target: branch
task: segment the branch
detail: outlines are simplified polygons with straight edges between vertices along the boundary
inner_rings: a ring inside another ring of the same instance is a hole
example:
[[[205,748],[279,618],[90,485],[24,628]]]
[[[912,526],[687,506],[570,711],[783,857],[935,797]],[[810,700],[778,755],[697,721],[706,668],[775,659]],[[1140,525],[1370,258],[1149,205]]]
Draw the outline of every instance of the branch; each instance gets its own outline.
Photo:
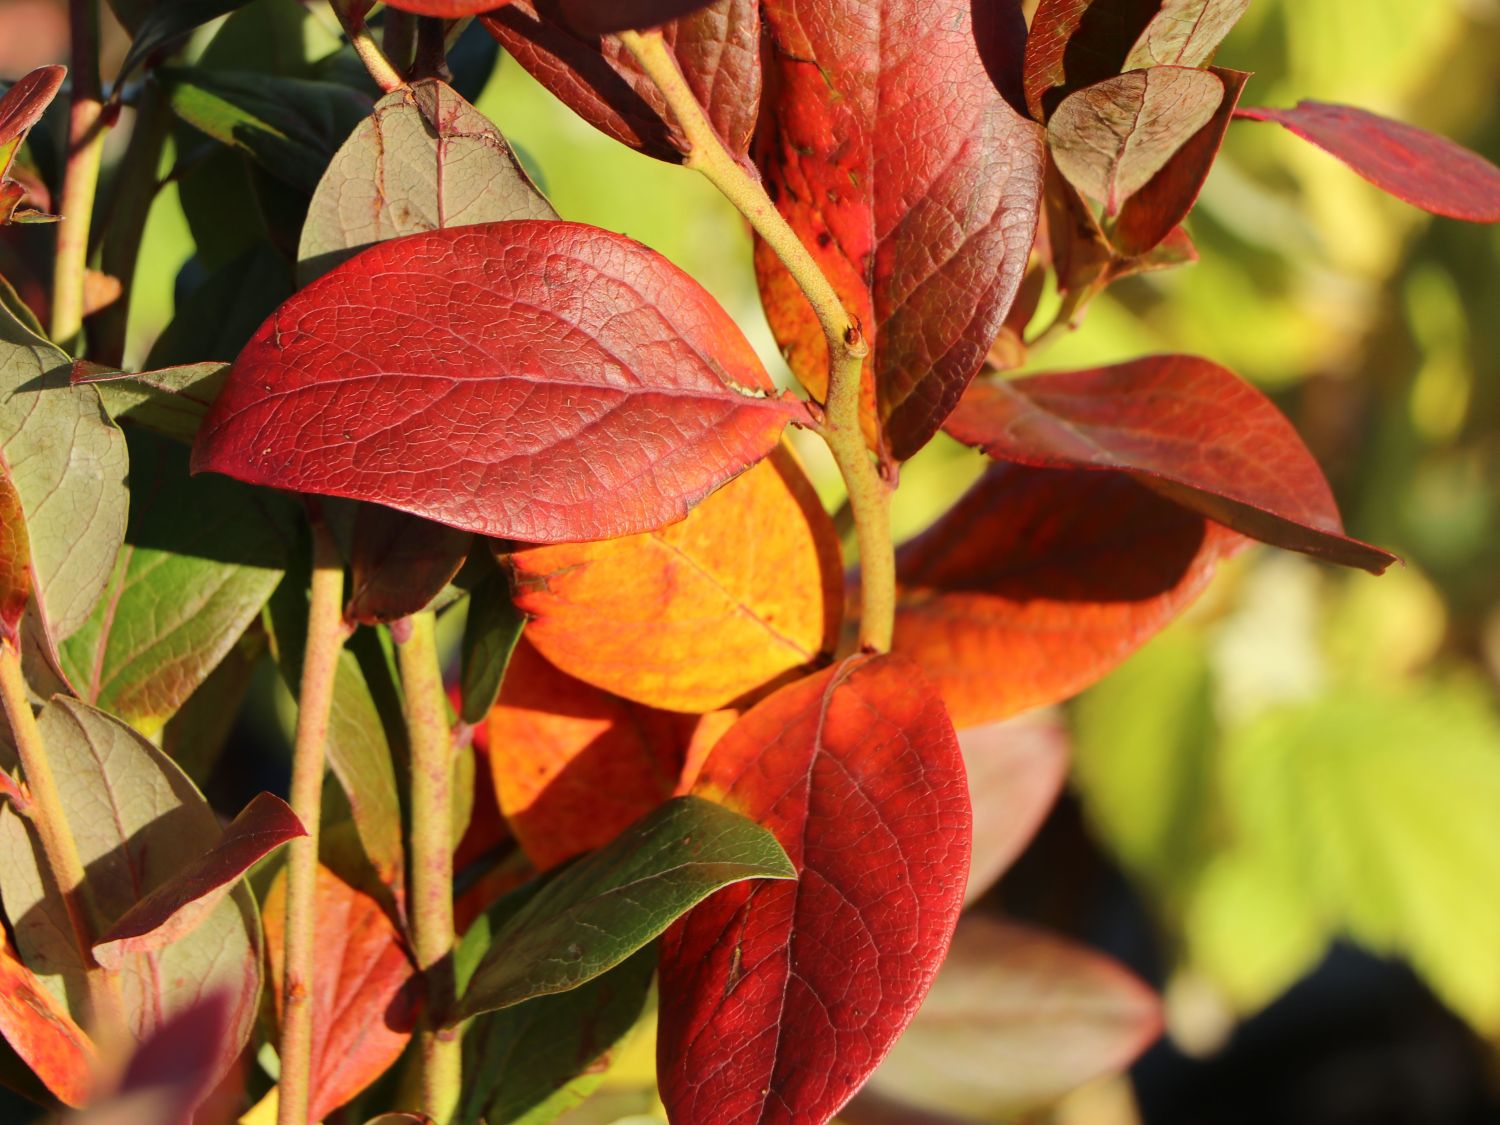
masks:
[[[71,91],[65,171],[59,209],[51,311],[51,336],[62,348],[75,352],[82,327],[85,277],[93,207],[98,185],[104,136],[107,130],[98,65],[99,25],[98,0],[70,0],[70,63]]]

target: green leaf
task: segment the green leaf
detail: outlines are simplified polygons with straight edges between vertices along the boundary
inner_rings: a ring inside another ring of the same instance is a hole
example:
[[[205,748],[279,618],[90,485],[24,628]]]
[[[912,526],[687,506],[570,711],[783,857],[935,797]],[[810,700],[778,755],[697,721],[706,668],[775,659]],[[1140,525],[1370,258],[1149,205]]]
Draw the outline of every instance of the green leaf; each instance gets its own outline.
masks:
[[[137,27],[130,47],[119,69],[116,83],[124,82],[136,68],[146,62],[149,56],[183,38],[194,29],[232,11],[247,0],[159,0]]]
[[[526,617],[514,606],[506,577],[497,570],[483,577],[472,592],[461,645],[461,717],[464,722],[475,725],[483,722],[497,699],[506,668],[522,633]]]
[[[96,389],[69,385],[71,361],[60,349],[34,334],[8,313],[0,310],[0,448],[23,506],[30,534],[34,592],[43,610],[43,625],[54,644],[72,634],[88,618],[109,577],[126,529],[128,498],[126,483],[128,462],[124,436],[103,411]]]
[[[474,1018],[463,1032],[465,1091],[457,1120],[465,1125],[541,1125],[583,1102],[600,1084],[611,1060],[636,1025],[644,1009],[656,965],[656,948],[651,944],[607,972],[567,992],[548,995]]]
[[[220,756],[268,647],[264,629],[256,622],[245,632],[202,684],[168,722],[162,732],[161,747],[199,786],[206,784]]]
[[[72,699],[56,698],[41,711],[38,727],[54,772],[63,810],[87,874],[83,890],[92,931],[100,934],[140,900],[187,868],[222,835],[216,815],[183,772],[157,749],[115,718]],[[254,1022],[260,989],[260,933],[254,902],[243,884],[223,899],[193,931],[160,951],[128,954],[121,970],[128,1022],[137,1039],[143,1039],[173,1015],[190,1007],[207,994],[222,990],[231,1008],[230,1030],[219,1050],[220,1074],[231,1064],[248,1038]],[[43,875],[39,851],[25,821],[7,805],[0,807],[0,898],[14,927],[16,947],[28,966],[77,1015],[82,1009],[84,968],[59,898]],[[0,750],[0,765],[14,766],[7,750]]]
[[[526,174],[498,129],[441,80],[426,79],[384,96],[334,156],[313,197],[299,247],[299,280],[304,285],[368,246],[395,237],[444,227],[519,219],[556,219],[557,215]]]
[[[333,83],[293,79],[240,71],[209,71],[193,68],[163,68],[156,73],[166,89],[171,107],[180,119],[220,143],[245,152],[278,178],[310,195],[314,190],[333,153],[370,109],[370,101],[358,91]]]
[[[1272,711],[1233,733],[1225,745],[1225,796],[1238,843],[1268,864],[1276,879],[1311,903],[1325,921],[1377,952],[1405,956],[1449,1005],[1487,1035],[1500,1030],[1500,897],[1485,891],[1500,884],[1500,723],[1483,691],[1439,684],[1417,692],[1343,690],[1312,703]]]
[[[138,430],[129,435],[133,503],[126,538],[110,582],[89,620],[61,648],[62,664],[84,699],[117,716],[152,737],[214,670],[259,613],[284,573],[294,524],[282,501],[215,475],[189,477],[186,447]]]
[[[721,887],[753,878],[794,879],[795,869],[772,833],[736,813],[694,796],[667,801],[603,848],[575,862],[550,881],[499,929],[449,1022],[577,987],[619,964],[660,934],[678,917]]]
[[[173,318],[149,352],[147,367],[155,369],[185,366],[197,363],[206,355],[235,356],[279,303],[294,292],[289,267],[273,247],[263,244],[214,271],[178,305]]]
[[[216,362],[206,362],[137,373],[107,371],[74,375],[73,381],[95,387],[110,418],[117,420],[123,418],[168,437],[190,444],[229,373],[230,364]]]

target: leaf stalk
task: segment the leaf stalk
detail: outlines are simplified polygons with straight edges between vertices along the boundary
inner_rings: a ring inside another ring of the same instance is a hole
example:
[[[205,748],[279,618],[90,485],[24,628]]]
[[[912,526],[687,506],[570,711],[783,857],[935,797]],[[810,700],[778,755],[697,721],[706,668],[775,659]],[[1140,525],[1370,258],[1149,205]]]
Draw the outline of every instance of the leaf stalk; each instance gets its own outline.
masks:
[[[92,215],[99,179],[104,138],[108,128],[99,71],[99,0],[72,0],[69,7],[71,87],[66,157],[55,252],[50,334],[60,347],[76,353],[83,320],[86,274]]]
[[[407,85],[406,79],[376,42],[363,16],[348,12],[345,5],[335,3],[333,7],[356,54],[371,77],[384,93],[390,93]]]
[[[843,476],[856,528],[861,568],[860,647],[869,652],[889,652],[893,637],[895,604],[895,565],[890,523],[891,483],[879,471],[864,438],[860,414],[861,387],[869,346],[858,323],[802,241],[778,210],[755,171],[728,150],[693,93],[659,32],[623,31],[618,38],[661,91],[689,146],[683,163],[706,176],[748,221],[759,237],[775,252],[808,300],[824,332],[829,356],[829,380],[824,422],[816,429],[826,442]]]

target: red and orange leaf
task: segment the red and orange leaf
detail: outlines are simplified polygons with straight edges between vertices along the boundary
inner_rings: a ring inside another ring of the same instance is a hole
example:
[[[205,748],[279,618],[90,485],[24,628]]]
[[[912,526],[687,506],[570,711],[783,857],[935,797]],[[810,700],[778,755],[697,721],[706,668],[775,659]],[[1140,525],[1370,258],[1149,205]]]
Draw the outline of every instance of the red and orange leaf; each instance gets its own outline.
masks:
[[[605,34],[630,29],[641,29],[655,27],[688,15],[697,10],[710,6],[713,0],[562,0],[563,11],[573,25],[596,34]]]
[[[662,1096],[673,1120],[719,1124],[826,1121],[855,1093],[912,1018],[944,957],[962,901],[970,847],[968,795],[956,738],[940,701],[916,667],[896,656],[860,656],[782,689],[749,711],[710,754],[695,791],[757,820],[775,833],[800,873],[797,883],[748,883],[720,891],[686,916],[662,937],[658,1073]]]
[[[961,732],[959,739],[969,783],[973,816],[973,852],[965,903],[975,902],[1009,869],[1037,833],[1066,781],[1071,748],[1063,724],[1057,714],[1043,712]]]
[[[988,77],[983,59],[1005,46],[977,43],[970,0],[770,0],[762,6],[768,35],[767,100],[756,152],[772,198],[844,299],[870,343],[864,405],[867,438],[898,460],[911,456],[930,439],[978,369],[1006,317],[1026,267],[1038,216],[1043,164],[1040,130],[1011,108]],[[757,274],[768,319],[799,380],[820,400],[826,396],[827,344],[811,308],[775,254],[762,243],[756,249]],[[1019,24],[991,20],[984,27],[993,35],[1019,35]]]
[[[456,20],[470,17],[508,5],[512,0],[393,0],[388,5],[395,9],[423,16],[437,17],[450,20]]]
[[[484,25],[534,78],[585,120],[611,137],[658,159],[679,162],[689,146],[654,82],[645,75],[617,38],[582,31],[567,19],[565,0],[518,0],[482,18]],[[746,154],[756,121],[761,96],[760,17],[758,0],[719,0],[665,24],[660,33],[724,145],[737,155]],[[590,3],[601,12],[661,6],[659,0],[640,0],[633,4]]]
[[[395,926],[376,899],[346,883],[326,867],[318,867],[314,929],[315,966],[310,988],[312,999],[312,1067],[310,1120],[319,1121],[358,1094],[392,1065],[410,1041],[420,1002],[420,980]],[[278,1014],[282,998],[285,915],[285,872],[273,884],[263,904],[266,944]]]
[[[117,920],[93,948],[95,960],[106,969],[119,969],[127,954],[150,952],[178,939],[202,922],[254,864],[287,841],[307,835],[305,827],[285,802],[270,793],[260,793],[239,813],[213,848],[139,901]]]
[[[20,649],[19,629],[32,589],[30,545],[22,502],[11,479],[8,467],[0,459],[0,640]]]
[[[1166,239],[1191,212],[1216,157],[1250,73],[1213,67],[1212,72],[1224,85],[1224,93],[1216,113],[1162,167],[1145,186],[1137,191],[1124,203],[1112,232],[1112,240],[1123,255],[1132,256],[1148,253]]]
[[[1291,109],[1248,107],[1236,110],[1235,118],[1276,123],[1334,156],[1377,187],[1423,210],[1452,218],[1481,223],[1500,222],[1500,169],[1483,157],[1446,138],[1358,108],[1314,101],[1303,101]]]
[[[1024,60],[1024,89],[1027,106],[1036,120],[1045,122],[1061,101],[1072,92],[1119,74],[1125,67],[1125,60],[1160,10],[1163,0],[1041,0],[1033,17]]]
[[[510,554],[517,606],[531,617],[524,636],[545,658],[568,674],[630,700],[670,710],[699,713],[725,707],[760,689],[830,661],[838,640],[843,598],[843,569],[837,532],[795,457],[785,446],[702,503],[683,521],[643,535],[591,543],[539,547]]]
[[[521,847],[537,867],[543,870],[609,842],[625,828],[674,794],[700,717],[659,711],[624,700],[568,676],[543,659],[523,636],[510,659],[499,700],[489,719],[489,762],[500,807]]]
[[[1129,472],[1161,494],[1252,538],[1379,574],[1396,559],[1391,554],[1346,536],[1332,493],[1318,465],[1289,422],[1263,394],[1218,364],[1192,356],[1162,355],[1105,367],[975,384],[945,427],[952,436],[997,458],[1035,467]]]
[[[29,131],[39,120],[56,95],[66,75],[66,67],[51,64],[32,71],[14,83],[0,98],[0,181],[6,174],[17,150]]]
[[[1238,551],[1246,541],[1239,534],[1161,497],[1123,474],[1041,469],[997,463],[934,527],[898,551],[898,598],[894,650],[918,662],[939,689],[958,728],[978,726],[1069,697],[1101,678],[1188,606],[1206,586],[1220,560]]]
[[[482,535],[542,542],[600,539],[650,530],[682,517],[698,500],[773,450],[787,421],[802,411],[794,400],[778,399],[752,347],[726,312],[688,275],[632,239],[577,223],[533,220],[446,228],[383,242],[336,267],[282,304],[241,353],[196,440],[193,469],[219,471],[254,484],[368,500]]]
[[[52,1094],[65,1104],[76,1108],[88,1100],[95,1077],[96,1052],[93,1043],[54,996],[20,960],[4,934],[0,932],[0,1035]]]

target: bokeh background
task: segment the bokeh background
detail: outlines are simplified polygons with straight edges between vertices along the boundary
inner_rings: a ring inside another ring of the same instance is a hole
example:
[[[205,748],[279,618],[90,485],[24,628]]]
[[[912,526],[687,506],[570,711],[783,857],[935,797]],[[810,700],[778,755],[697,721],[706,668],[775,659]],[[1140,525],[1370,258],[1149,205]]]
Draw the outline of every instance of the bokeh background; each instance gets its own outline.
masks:
[[[1406,563],[1378,579],[1263,548],[1234,560],[1195,609],[1102,683],[1064,708],[1075,753],[1069,790],[1029,852],[984,904],[1070,933],[1121,958],[1164,992],[1169,1034],[1126,1078],[1092,1084],[1038,1119],[1076,1125],[1263,1123],[1438,1125],[1500,1121],[1500,252],[1500,229],[1435,220],[1383,195],[1325,155],[1268,125],[1236,123],[1190,225],[1202,257],[1194,267],[1122,282],[1093,307],[1082,329],[1032,356],[1032,369],[1110,362],[1159,351],[1192,351],[1225,364],[1270,393],[1295,423],[1331,478],[1351,534],[1396,550]],[[1357,104],[1447,134],[1500,163],[1500,0],[1256,0],[1217,60],[1255,73],[1245,103],[1286,106],[1303,97]],[[630,233],[695,274],[738,319],[773,368],[785,374],[758,307],[743,223],[700,177],[634,154],[594,133],[503,59],[477,101],[515,143],[563,216]],[[148,219],[126,360],[141,363],[172,316],[179,276],[194,247],[175,181],[167,183]],[[979,473],[980,458],[940,439],[906,468],[895,514],[900,535],[918,532]],[[64,57],[66,22],[54,0],[0,0],[0,78]],[[276,50],[314,61],[338,47],[329,12],[291,0],[255,0],[246,12],[275,31]],[[576,1122],[654,1122],[647,1035]],[[263,758],[256,771],[276,775],[288,705],[265,675],[231,752]],[[830,507],[839,502],[837,477],[811,446],[804,452]],[[128,130],[111,139],[110,160],[119,161]],[[192,47],[212,50],[212,27]]]

